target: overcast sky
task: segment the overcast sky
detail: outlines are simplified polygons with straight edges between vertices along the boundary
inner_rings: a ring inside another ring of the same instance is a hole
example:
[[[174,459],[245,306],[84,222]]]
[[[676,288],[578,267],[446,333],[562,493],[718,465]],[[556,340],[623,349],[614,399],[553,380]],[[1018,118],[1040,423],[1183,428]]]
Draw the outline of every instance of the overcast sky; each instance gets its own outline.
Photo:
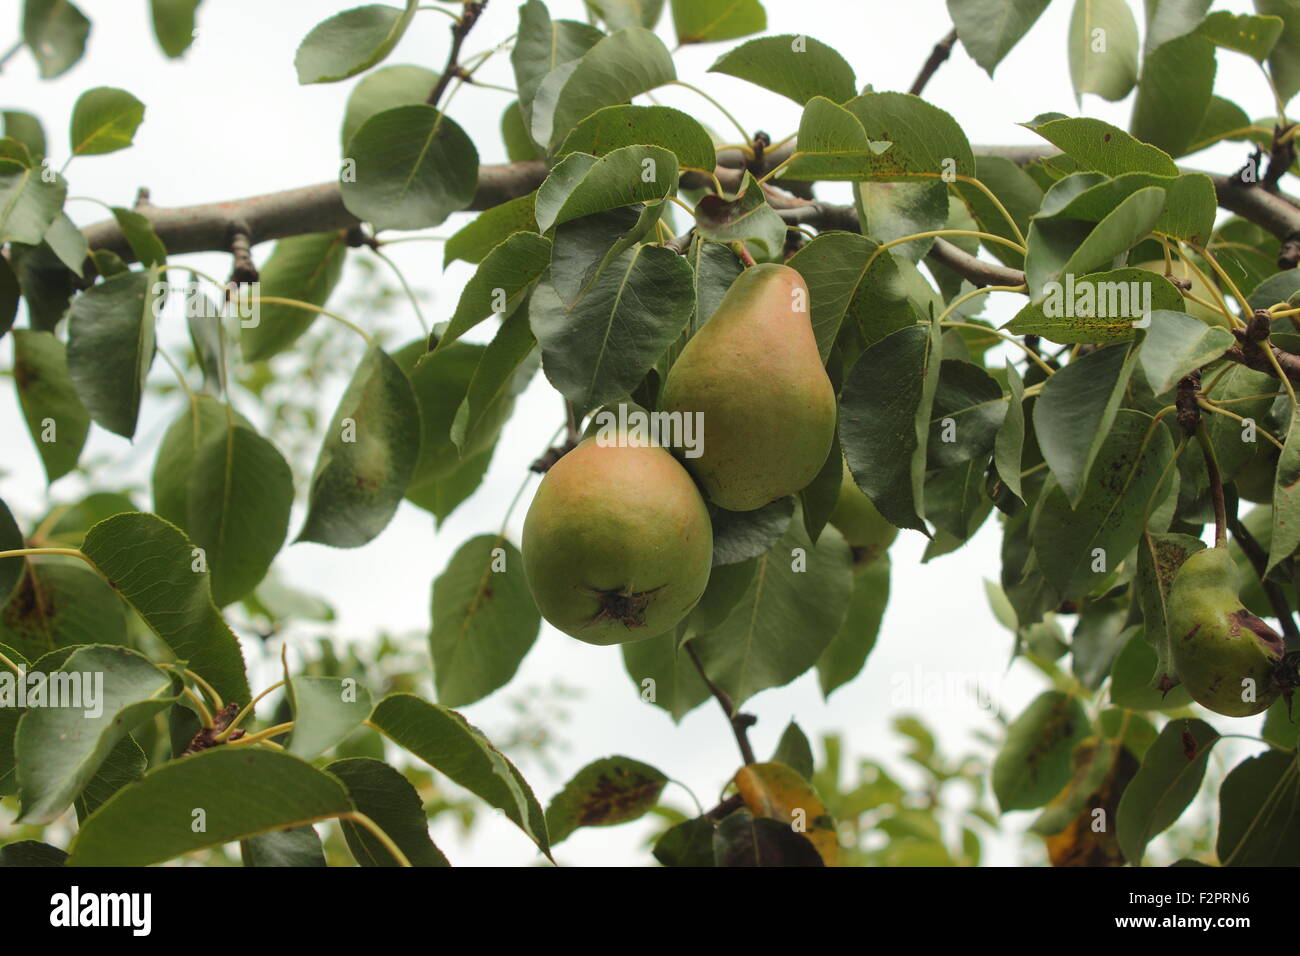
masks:
[[[155,204],[173,206],[235,198],[331,180],[338,174],[340,121],[354,82],[299,87],[292,63],[297,44],[316,22],[356,4],[347,0],[208,0],[200,10],[198,40],[182,61],[167,61],[153,42],[144,0],[77,0],[94,24],[86,59],[55,81],[41,81],[29,56],[16,57],[0,78],[0,107],[35,111],[44,122],[56,168],[67,157],[67,121],[79,93],[94,86],[125,87],[148,105],[133,149],[78,160],[67,170],[71,194],[129,207],[139,186],[148,186]],[[793,715],[813,739],[823,732],[843,732],[849,757],[897,761],[898,742],[888,725],[900,709],[897,689],[938,673],[997,677],[996,702],[1012,716],[1045,687],[1035,671],[1020,663],[1005,671],[1012,640],[988,610],[982,581],[998,578],[1000,533],[993,518],[965,549],[922,566],[923,537],[905,531],[894,548],[893,594],[879,642],[862,676],[823,702],[814,674],[758,696],[745,707],[760,718],[752,736],[760,757],[769,754]],[[561,399],[539,374],[506,429],[484,486],[436,535],[429,515],[406,504],[386,531],[364,549],[336,550],[313,544],[287,546],[275,565],[290,582],[325,596],[339,612],[334,634],[345,639],[428,630],[430,583],[463,540],[496,529],[530,462],[562,419]],[[707,808],[739,762],[734,742],[719,709],[709,701],[676,726],[663,711],[641,702],[616,649],[587,646],[546,626],[509,689],[463,710],[491,736],[514,722],[506,701],[523,690],[560,680],[583,691],[562,731],[571,745],[552,774],[527,761],[521,767],[544,805],[572,773],[596,757],[620,753],[651,763],[692,788]],[[1048,110],[1077,114],[1066,61],[1066,33],[1072,2],[1057,0],[990,79],[959,47],[928,85],[926,98],[955,115],[974,144],[1039,142],[1018,124]],[[942,0],[767,0],[769,33],[803,33],[830,43],[852,63],[860,85],[906,91],[933,45],[951,26]],[[0,399],[0,496],[28,523],[55,501],[75,501],[86,489],[79,476],[64,477],[47,497],[41,466],[11,394]],[[685,49],[675,57],[680,78],[707,88],[751,129],[764,129],[777,141],[797,129],[800,110],[794,103],[733,78],[705,73],[712,60],[742,40]],[[163,430],[177,406],[155,398],[146,403],[135,445],[96,427],[84,457],[104,455],[116,462],[97,485],[134,484],[147,507],[148,474]],[[434,826],[434,839],[455,864],[523,864],[537,859],[529,841],[512,824],[487,814],[467,843],[449,822]],[[443,272],[441,244],[407,242],[389,250],[413,286],[430,295],[429,320],[446,320],[472,268],[460,262]],[[648,823],[580,831],[562,845],[557,857],[565,863],[642,864],[650,858],[642,846]],[[497,125],[507,94],[468,88],[459,91],[449,113],[474,139],[483,162],[505,161]],[[1271,112],[1271,96],[1251,61],[1221,50],[1216,90],[1256,117]],[[973,747],[972,732],[993,727],[974,702],[957,696],[921,713],[951,753]],[[412,63],[440,70],[447,50],[447,17],[421,12],[386,64]],[[515,31],[517,3],[493,0],[464,49],[472,55]],[[730,140],[734,134],[715,109],[685,89],[656,92],[655,101],[686,110]],[[987,847],[986,862],[1038,861],[1037,841],[1010,837]],[[1224,172],[1240,167],[1246,152],[1236,143],[1199,154],[1192,164]],[[1088,96],[1082,111],[1126,127],[1131,101],[1113,105]],[[420,335],[415,314],[404,306],[386,319],[397,343]],[[16,37],[19,3],[9,0],[0,19],[0,49]],[[507,54],[500,54],[479,75],[487,81],[513,86]],[[228,274],[228,256],[208,254],[182,260],[212,274]],[[101,206],[70,201],[67,211],[80,226],[104,218]],[[581,0],[546,0],[553,16],[585,19]],[[159,332],[162,343],[184,349],[184,324],[173,322]],[[848,183],[819,186],[822,198],[848,201]],[[664,799],[684,809],[692,805],[684,790],[670,785]],[[1014,296],[985,313],[1002,321],[1014,313]],[[510,523],[515,543],[533,483]],[[469,218],[458,213],[435,232],[449,236]],[[341,380],[327,393],[325,421],[343,388]],[[12,348],[0,340],[0,367],[12,368]],[[301,494],[309,475],[297,474],[300,497],[292,528],[301,526]],[[1033,814],[1008,816],[1009,829],[1023,828]],[[355,338],[340,334],[336,346],[360,352]],[[336,303],[359,279],[350,269]],[[152,372],[160,383],[170,375],[159,361]],[[1247,13],[1248,1],[1215,5]],[[672,46],[668,14],[658,32]],[[271,252],[268,243],[254,250],[259,263]],[[304,641],[321,632],[303,628]]]

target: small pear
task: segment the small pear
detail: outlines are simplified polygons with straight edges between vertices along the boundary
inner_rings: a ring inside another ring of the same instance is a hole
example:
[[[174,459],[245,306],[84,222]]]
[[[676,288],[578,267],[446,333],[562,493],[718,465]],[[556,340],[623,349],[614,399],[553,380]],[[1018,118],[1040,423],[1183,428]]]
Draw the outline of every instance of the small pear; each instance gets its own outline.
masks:
[[[747,268],[731,285],[712,317],[688,342],[667,376],[660,403],[662,411],[702,414],[703,439],[700,457],[682,459],[714,504],[731,511],[751,511],[805,487],[817,476],[830,450],[836,422],[836,396],[821,359],[810,319],[808,290],[799,272],[783,264],[763,264]]]
[[[858,560],[864,562],[873,560],[885,552],[897,537],[899,529],[882,517],[871,501],[856,484],[845,464],[839,496],[828,522],[840,531],[849,545],[858,550]]]
[[[712,530],[708,510],[691,477],[668,451],[645,443],[635,444],[620,433],[615,442],[593,437],[585,440],[548,469],[525,518],[521,548],[527,582],[542,616],[561,631],[590,644],[604,645],[625,643],[653,637],[673,628],[698,602],[708,582],[712,561]]]
[[[1225,716],[1242,717],[1261,713],[1275,701],[1282,690],[1277,680],[1278,666],[1284,651],[1283,639],[1265,623],[1243,606],[1239,598],[1236,569],[1226,547],[1216,547],[1193,553],[1177,571],[1170,585],[1167,621],[1171,656],[1175,671],[1195,701]]]

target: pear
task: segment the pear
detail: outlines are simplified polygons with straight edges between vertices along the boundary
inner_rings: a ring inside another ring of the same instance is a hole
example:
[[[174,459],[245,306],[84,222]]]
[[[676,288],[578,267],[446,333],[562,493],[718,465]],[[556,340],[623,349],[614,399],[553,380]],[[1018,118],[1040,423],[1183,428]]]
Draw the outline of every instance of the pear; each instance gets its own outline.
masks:
[[[858,561],[872,561],[885,552],[897,537],[898,529],[882,516],[871,501],[856,484],[849,470],[845,464],[839,497],[828,521],[841,532],[848,544],[858,550]]]
[[[1226,547],[1214,547],[1191,554],[1175,574],[1169,589],[1167,621],[1171,656],[1176,673],[1197,703],[1225,716],[1242,717],[1261,713],[1271,705],[1282,690],[1277,679],[1284,646],[1282,639],[1267,624],[1243,606],[1239,598],[1236,568]]]
[[[825,463],[834,435],[837,397],[821,360],[810,319],[808,290],[800,274],[788,266],[770,263],[749,267],[732,283],[712,317],[687,343],[665,381],[660,406],[666,412],[702,413],[703,441],[699,456],[682,459],[714,504],[731,511],[751,511],[808,486]]]
[[[558,629],[589,644],[619,644],[654,637],[674,627],[696,604],[707,586],[712,562],[712,529],[707,507],[689,474],[667,450],[645,443],[636,445],[620,432],[615,440],[588,438],[549,468],[526,514],[521,547],[527,582],[542,616]]]
[[[1184,307],[1187,313],[1200,319],[1208,325],[1231,329],[1231,321],[1218,309],[1212,309],[1192,300],[1184,298]],[[1215,299],[1214,295],[1199,277],[1188,269],[1186,275],[1190,285],[1189,293],[1204,301],[1213,303]],[[1133,268],[1141,269],[1165,276],[1167,271],[1164,259],[1159,259],[1136,264]],[[1174,277],[1180,280],[1184,277],[1183,265],[1175,262],[1172,268]]]

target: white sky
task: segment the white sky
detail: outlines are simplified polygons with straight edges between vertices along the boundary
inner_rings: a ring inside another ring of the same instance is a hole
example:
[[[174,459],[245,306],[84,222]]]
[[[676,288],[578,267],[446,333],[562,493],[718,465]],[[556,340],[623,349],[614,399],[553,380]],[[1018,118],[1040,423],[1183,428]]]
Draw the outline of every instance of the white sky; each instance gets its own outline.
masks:
[[[253,195],[336,178],[343,106],[354,82],[301,87],[292,68],[295,46],[314,24],[357,3],[346,0],[207,0],[199,11],[199,37],[183,61],[166,60],[153,41],[144,0],[77,0],[94,24],[86,59],[55,81],[40,81],[30,57],[18,56],[0,76],[0,107],[33,110],[43,119],[56,166],[67,157],[67,122],[78,95],[95,85],[125,87],[148,105],[133,149],[76,160],[69,169],[70,194],[128,207],[143,184],[157,205],[176,206]],[[745,708],[760,718],[751,735],[760,758],[769,754],[792,715],[814,741],[825,731],[845,734],[847,765],[859,758],[886,759],[906,777],[890,722],[901,710],[895,688],[940,674],[1002,676],[995,701],[1013,717],[1045,686],[1026,664],[1002,674],[1012,641],[987,609],[982,580],[998,578],[1000,534],[992,517],[967,548],[922,566],[923,537],[906,531],[894,548],[893,594],[878,644],[863,674],[823,703],[814,673],[753,699]],[[475,534],[495,530],[528,465],[561,420],[561,399],[539,375],[506,429],[484,486],[435,534],[429,515],[405,503],[385,533],[363,549],[335,550],[311,543],[288,546],[275,565],[289,581],[331,600],[340,617],[333,633],[345,638],[428,630],[430,584],[459,544]],[[641,702],[616,648],[590,647],[546,626],[509,689],[463,710],[490,735],[514,722],[506,701],[523,689],[561,681],[584,691],[559,733],[571,743],[553,776],[531,761],[521,767],[544,806],[575,770],[601,756],[621,753],[648,762],[691,787],[707,808],[740,760],[719,709],[710,701],[675,726],[664,712]],[[1056,0],[991,79],[958,47],[927,88],[926,98],[956,116],[973,144],[1040,142],[1018,124],[1046,111],[1077,113],[1066,61],[1066,31],[1072,3]],[[769,33],[803,33],[828,42],[850,60],[860,85],[906,91],[934,43],[951,28],[943,0],[766,0]],[[47,499],[41,466],[11,392],[0,398],[1,495],[26,523],[48,509],[47,501],[73,501],[85,490],[79,476],[62,479]],[[730,77],[705,73],[715,58],[743,40],[685,49],[675,57],[680,78],[707,88],[751,129],[763,128],[777,141],[798,127],[796,104]],[[526,836],[486,811],[472,837],[464,841],[451,821],[435,825],[434,838],[454,864],[514,865],[537,859]],[[146,404],[135,446],[96,427],[85,454],[113,458],[112,480],[146,489],[158,440],[177,408],[156,398]],[[429,321],[445,321],[473,268],[458,262],[443,273],[441,244],[408,242],[388,249],[414,287],[430,294]],[[647,823],[579,831],[557,850],[561,863],[644,865]],[[449,113],[476,141],[482,162],[505,161],[497,124],[508,95],[466,87],[453,100]],[[971,732],[993,726],[972,702],[957,698],[928,705],[922,715],[951,755],[974,747]],[[1256,116],[1271,113],[1271,96],[1252,62],[1221,50],[1216,90]],[[436,13],[420,13],[386,64],[411,63],[440,70],[446,53],[448,19]],[[464,50],[475,53],[515,32],[517,3],[493,0]],[[656,101],[686,110],[727,138],[735,134],[711,106],[685,89],[656,92]],[[1039,860],[1038,840],[1009,837],[986,844],[986,863]],[[1236,143],[1197,155],[1191,164],[1226,172],[1241,166],[1246,152]],[[1130,106],[1086,98],[1085,112],[1126,127]],[[0,49],[8,47],[18,28],[19,0],[0,1]],[[420,335],[413,311],[403,307],[387,320],[402,342]],[[222,277],[230,271],[227,255],[187,256],[186,263]],[[507,55],[501,53],[479,76],[513,87]],[[102,207],[73,201],[67,211],[81,226],[103,218]],[[547,0],[553,16],[584,19],[582,0]],[[186,342],[183,324],[174,322],[160,331],[161,342],[178,351]],[[847,202],[849,184],[819,186],[821,198]],[[684,809],[692,804],[682,789],[669,785],[665,800]],[[1009,296],[985,314],[1003,321],[1015,312]],[[449,236],[469,218],[459,213],[435,232]],[[1005,817],[1008,830],[1026,826],[1033,813]],[[12,349],[0,341],[0,368],[12,368]],[[528,496],[510,522],[516,543]],[[357,349],[353,337],[338,335],[338,348]],[[161,383],[170,374],[160,360],[152,372]],[[343,389],[340,381],[326,397],[329,410]],[[1215,7],[1250,13],[1240,0]],[[668,13],[658,31],[672,45]],[[254,250],[259,263],[271,252],[267,243]],[[289,536],[301,526],[301,497]],[[254,685],[275,679],[269,666]],[[309,475],[296,474],[300,495]]]

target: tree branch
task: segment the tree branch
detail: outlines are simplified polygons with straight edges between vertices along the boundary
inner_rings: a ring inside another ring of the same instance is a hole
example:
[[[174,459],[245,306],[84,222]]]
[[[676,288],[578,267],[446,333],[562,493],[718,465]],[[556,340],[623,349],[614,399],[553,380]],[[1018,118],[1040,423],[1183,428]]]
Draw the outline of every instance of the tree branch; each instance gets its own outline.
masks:
[[[459,55],[463,42],[475,25],[487,4],[487,0],[479,0],[475,2],[468,0],[463,5],[462,15],[451,26],[452,41],[445,67],[425,102],[436,107],[443,93],[453,78],[462,75],[459,63]]]
[[[937,70],[949,57],[958,37],[955,27],[943,38],[934,47],[909,91],[913,95],[919,96]]]

